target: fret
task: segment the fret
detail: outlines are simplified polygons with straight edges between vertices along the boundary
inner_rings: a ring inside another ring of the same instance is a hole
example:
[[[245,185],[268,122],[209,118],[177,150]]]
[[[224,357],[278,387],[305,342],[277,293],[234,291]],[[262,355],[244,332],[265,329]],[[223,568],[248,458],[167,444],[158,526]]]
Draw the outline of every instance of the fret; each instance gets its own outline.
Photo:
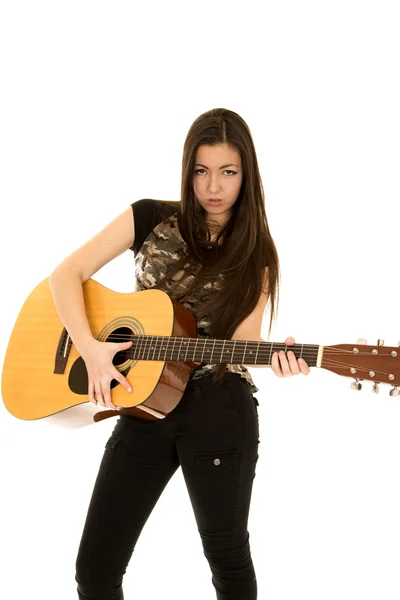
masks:
[[[225,339],[223,342],[223,345],[221,353],[221,357],[220,362],[221,362],[224,360],[222,359],[223,355],[226,341]]]
[[[149,336],[145,336],[149,339],[145,339],[145,345],[144,343],[145,349],[144,347],[145,352],[147,349],[146,347],[148,343],[149,347],[148,352],[150,351],[151,347],[151,339],[153,339]],[[148,353],[147,355],[147,359],[149,359]]]
[[[201,363],[204,362],[204,357],[205,343],[202,350],[201,361],[200,361]]]
[[[152,344],[153,344],[154,340],[154,336],[153,335],[152,340],[149,340],[149,346],[148,351],[149,357],[151,352],[153,349],[153,353],[151,359],[152,360],[154,360],[154,352],[153,348],[154,348]]]
[[[174,340],[172,351],[171,355],[173,355],[174,350],[175,348],[176,338],[173,338]]]
[[[146,343],[146,339],[144,338],[142,338],[140,342],[139,348],[138,351],[138,358],[142,357],[141,356],[143,345],[144,344]]]
[[[172,339],[172,338],[169,337],[167,341],[166,349],[166,353],[168,353],[168,349],[169,351],[168,347]]]
[[[196,342],[194,351],[194,355],[196,354],[197,350],[198,342],[200,338],[196,338]]]
[[[187,347],[185,355],[185,361],[187,361],[187,355],[190,348],[190,343],[187,343]]]
[[[260,342],[258,342],[258,346],[257,348],[255,360],[255,364],[257,364],[258,355],[260,347]]]
[[[159,336],[157,336],[156,344],[155,345],[153,355],[153,359],[154,361],[154,356],[156,352],[157,348],[157,341]],[[161,351],[161,346],[160,348],[159,355]],[[161,359],[160,358],[159,356],[157,360]]]
[[[140,345],[138,349],[138,357],[140,357],[140,355],[142,348],[143,343],[145,343],[145,339],[144,339],[141,337],[140,341]]]
[[[182,345],[184,338],[181,338],[181,341],[179,349],[178,354],[179,355],[181,351]]]
[[[163,349],[162,341],[163,343],[162,338],[161,339],[160,348],[158,352],[158,356],[157,360],[161,360],[160,356],[161,352],[161,350],[165,350],[165,346]]]

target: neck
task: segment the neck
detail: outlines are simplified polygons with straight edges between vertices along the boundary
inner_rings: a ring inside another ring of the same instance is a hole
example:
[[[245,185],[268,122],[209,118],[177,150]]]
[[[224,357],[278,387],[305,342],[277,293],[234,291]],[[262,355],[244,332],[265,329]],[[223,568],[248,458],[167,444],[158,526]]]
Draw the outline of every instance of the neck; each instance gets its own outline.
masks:
[[[209,338],[194,338],[159,336],[135,336],[132,347],[128,351],[130,357],[139,360],[158,360],[184,362],[193,362],[209,364],[222,364],[271,365],[273,352],[286,351],[291,350],[297,358],[304,358],[309,366],[318,366],[321,358],[322,346],[306,344],[294,344],[289,346],[282,343],[247,340],[220,340]]]

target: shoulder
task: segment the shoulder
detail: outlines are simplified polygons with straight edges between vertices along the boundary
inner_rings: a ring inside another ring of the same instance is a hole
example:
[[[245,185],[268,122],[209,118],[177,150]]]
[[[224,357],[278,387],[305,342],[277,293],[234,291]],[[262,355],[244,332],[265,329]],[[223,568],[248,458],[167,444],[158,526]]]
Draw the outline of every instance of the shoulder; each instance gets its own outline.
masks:
[[[180,206],[180,201],[169,201],[146,198],[145,198],[134,201],[131,205],[134,216],[138,215],[138,218],[145,218],[155,219],[160,218],[162,221],[178,211]]]
[[[136,253],[140,248],[142,244],[152,230],[160,223],[178,211],[180,206],[180,201],[168,201],[148,198],[145,198],[134,201],[131,205],[133,215],[134,229],[135,234],[134,238],[134,242],[130,249]]]

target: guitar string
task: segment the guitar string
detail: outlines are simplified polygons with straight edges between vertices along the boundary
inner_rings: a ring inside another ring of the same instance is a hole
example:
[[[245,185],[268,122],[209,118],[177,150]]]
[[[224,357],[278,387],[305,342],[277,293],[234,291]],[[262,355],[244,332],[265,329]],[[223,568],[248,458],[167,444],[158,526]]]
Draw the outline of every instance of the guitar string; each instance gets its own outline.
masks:
[[[114,339],[120,339],[128,337],[130,341],[136,342],[141,340],[141,338],[161,338],[165,338],[177,340],[204,341],[213,342],[214,338],[195,338],[179,336],[168,336],[146,335],[133,336],[126,334],[109,335]],[[255,340],[225,340],[227,342],[236,342],[236,346],[240,346],[240,344],[265,344],[277,346],[282,346],[286,347],[288,351],[292,350],[293,345],[284,344],[283,342],[259,342]],[[324,353],[350,355],[354,354],[353,350],[348,350],[322,345]],[[314,356],[320,346],[317,344],[303,344],[295,343],[294,345],[296,350],[299,350],[299,346],[306,346],[305,350],[311,353],[310,356]],[[371,351],[359,351],[356,356],[371,356]],[[261,346],[258,354],[263,353],[268,353],[269,349],[264,348]],[[388,356],[392,354],[379,352],[379,357]],[[216,345],[224,343],[224,340],[215,340],[216,341]],[[314,348],[307,348],[307,346],[314,346]],[[383,347],[377,346],[378,349]],[[358,347],[355,343],[355,347]],[[374,348],[376,346],[370,346]]]
[[[358,369],[358,371],[362,371],[369,374],[369,369],[364,368],[359,365],[354,365],[347,363],[341,363],[338,361],[333,361],[328,359],[324,361],[324,368],[328,367],[344,369],[348,369],[353,367]],[[379,374],[383,376],[389,374],[389,372],[378,370],[375,367],[374,372],[375,374]],[[144,360],[143,358],[139,358],[135,359],[132,360]],[[356,377],[356,374],[351,374],[351,376]],[[248,364],[251,366],[251,363],[245,363]],[[154,359],[148,359],[151,360],[156,360]],[[236,364],[234,363],[228,363],[231,364]],[[196,362],[198,361],[193,361]]]
[[[352,367],[357,368],[358,372],[358,376],[355,374],[349,374],[349,376],[360,379],[362,373],[362,378],[365,378],[365,376],[370,370],[366,369],[359,365],[351,365],[347,363],[340,363],[337,361],[332,361],[326,360],[328,361],[324,361],[324,368],[332,367],[338,369],[348,369]],[[387,376],[391,373],[375,369],[374,370],[375,375]],[[143,358],[133,359],[134,360],[144,360]],[[251,363],[246,363],[251,367]],[[372,381],[375,379],[371,378],[370,380]],[[394,384],[394,382],[390,382],[386,382]],[[228,363],[231,364],[237,364],[235,363]],[[154,360],[153,358],[149,360]],[[193,362],[198,362],[197,360]],[[168,362],[168,360],[165,361]]]
[[[163,338],[179,340],[177,339],[191,340],[212,341],[216,340],[219,343],[223,343],[224,341],[240,343],[246,343],[246,340],[222,340],[214,338],[196,338],[181,336],[169,336],[153,334],[140,334],[132,336],[131,334],[115,334],[111,333],[109,337],[126,338],[130,339],[127,341],[135,341],[144,338]],[[286,346],[289,348],[293,345],[283,343],[284,342],[272,342],[253,340],[247,340],[247,343],[263,343]],[[322,345],[324,349],[329,349],[333,352],[343,352],[352,353],[352,350],[345,350],[331,346]],[[319,347],[321,344],[307,344],[295,343],[294,346],[298,347],[302,345]],[[374,348],[389,348],[386,346],[378,346],[370,345]],[[355,344],[352,346],[359,348],[360,345]],[[346,345],[352,345],[351,343]]]
[[[366,369],[359,365],[353,365],[346,363],[340,363],[337,361],[332,361],[326,360],[328,361],[324,361],[324,367],[327,367],[348,369],[352,367],[357,368],[358,372],[363,371],[366,373],[369,373],[369,369]],[[375,367],[373,370],[376,375],[380,375],[384,376],[389,374],[389,372],[378,370]],[[348,374],[354,377],[360,378],[360,373],[357,374]],[[371,377],[371,382],[373,379]]]
[[[362,378],[364,379],[369,370],[364,368],[359,365],[354,365],[347,363],[341,363],[338,361],[333,361],[328,359],[324,361],[324,368],[332,367],[333,368],[342,369],[357,368],[358,372],[358,376],[355,374],[349,374],[350,376],[358,379]],[[375,376],[380,374],[382,377],[387,376],[391,373],[383,371],[374,369]],[[145,360],[142,358],[137,358],[136,360]],[[394,385],[394,381],[390,382],[386,382]],[[370,381],[375,381],[371,377]],[[149,360],[155,360],[154,358]],[[234,363],[228,363],[231,364],[236,364]],[[251,367],[251,363],[249,366]]]
[[[133,339],[131,334],[114,334],[112,333],[108,336],[119,339],[130,338],[126,341],[136,341],[142,338],[159,338],[163,338],[179,340],[181,339],[185,340],[196,341],[196,340],[203,341],[216,341],[216,343],[222,343],[227,342],[246,343],[246,340],[221,340],[214,338],[196,338],[180,336],[151,335],[141,334],[133,336]],[[286,346],[290,349],[291,345],[280,342],[272,342],[253,340],[247,340],[247,343],[257,343],[264,344],[262,343],[270,344]],[[302,345],[305,346],[314,346],[315,348],[319,347],[319,344],[305,344],[295,343],[294,346],[298,347]],[[342,351],[334,347],[324,346],[322,347],[331,349],[334,353],[334,351]],[[347,352],[352,353],[349,349]]]
[[[332,348],[328,346],[324,346],[323,359],[326,367],[335,367],[345,369],[353,368],[362,369],[359,364],[344,363],[330,358],[330,355],[337,357],[339,353],[346,355],[353,354],[353,352],[349,350],[343,350],[339,348]],[[317,348],[313,349],[309,349],[309,352],[303,352],[301,356],[307,361],[307,358],[316,358]],[[269,354],[268,350],[263,350],[262,352],[258,352],[257,356],[261,358],[265,358],[265,354]],[[204,339],[211,342],[211,338],[182,338],[178,337],[172,338],[172,337],[168,339]],[[371,356],[371,352],[359,352],[356,356]],[[388,375],[388,372],[380,371],[375,368],[373,372],[383,375]],[[142,337],[161,337],[159,336],[135,336],[135,341]],[[279,345],[287,346],[287,351],[290,351],[290,345],[286,345],[282,343],[272,343]],[[246,343],[244,340],[236,340],[237,344]],[[389,356],[389,354],[382,354],[381,352],[380,357]],[[142,357],[135,360],[144,360]],[[217,343],[223,343],[223,341],[217,341]],[[126,349],[131,351],[132,348]],[[227,340],[231,342],[235,340]],[[270,344],[272,342],[264,342]],[[153,361],[157,359],[149,359]],[[259,343],[254,341],[253,343]]]

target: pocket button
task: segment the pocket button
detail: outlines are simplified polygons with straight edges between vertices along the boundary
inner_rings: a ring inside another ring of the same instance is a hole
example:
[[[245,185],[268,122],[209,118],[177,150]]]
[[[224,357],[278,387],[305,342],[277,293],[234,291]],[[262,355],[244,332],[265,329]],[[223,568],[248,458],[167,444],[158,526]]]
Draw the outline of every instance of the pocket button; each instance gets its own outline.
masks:
[[[239,462],[239,455],[238,450],[216,450],[214,451],[198,451],[196,454],[196,461],[197,465],[205,467],[211,467],[215,466],[228,467],[235,465]],[[215,456],[217,453],[217,457]]]

